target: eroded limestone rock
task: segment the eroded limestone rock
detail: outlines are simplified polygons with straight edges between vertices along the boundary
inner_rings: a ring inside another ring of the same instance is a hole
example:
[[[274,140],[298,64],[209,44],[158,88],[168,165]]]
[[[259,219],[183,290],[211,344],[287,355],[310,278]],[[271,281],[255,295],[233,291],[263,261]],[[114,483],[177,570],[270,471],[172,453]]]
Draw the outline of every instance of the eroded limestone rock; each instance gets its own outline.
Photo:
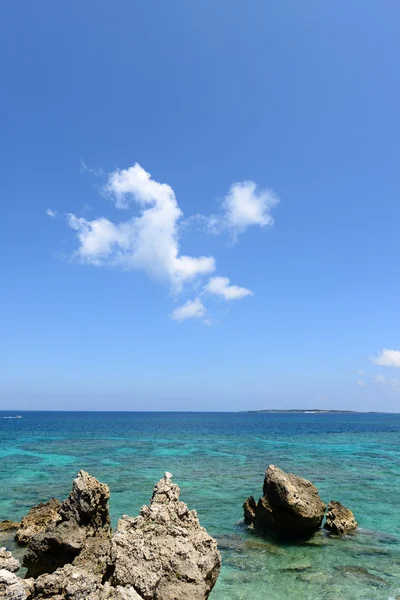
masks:
[[[59,509],[59,520],[48,525],[45,531],[36,535],[31,538],[28,549],[22,564],[28,569],[27,576],[36,576],[46,573],[51,573],[66,564],[72,562],[81,551],[87,538],[95,536],[101,531],[102,536],[105,531],[110,531],[110,521],[108,505],[108,501],[110,494],[108,486],[101,483],[84,471],[80,471],[73,483],[72,490],[68,498],[64,501]]]
[[[337,535],[341,535],[355,531],[359,527],[352,511],[347,508],[337,501],[331,501],[328,506],[324,528]]]
[[[7,551],[5,547],[1,547],[0,550],[0,570],[7,570],[11,572],[17,572],[20,568],[20,562],[13,556],[11,552]]]
[[[196,512],[191,510],[179,499],[180,491],[169,473],[155,486],[150,504],[141,508],[139,517],[133,518],[125,516],[119,521],[117,529],[112,536],[108,508],[109,488],[81,470],[75,480],[71,493],[58,510],[60,519],[49,524],[43,532],[32,536],[23,564],[28,567],[28,579],[22,580],[9,571],[0,570],[0,599],[17,600],[205,600],[213,587],[219,573],[221,561],[216,542],[199,523]],[[14,560],[11,554],[5,551],[4,558]]]
[[[18,529],[20,525],[20,523],[9,520],[5,520],[0,522],[0,532],[6,532]]]
[[[266,471],[263,489],[263,497],[256,503],[253,497],[249,497],[243,505],[245,522],[261,530],[272,531],[290,536],[301,536],[310,534],[321,526],[326,506],[319,496],[317,488],[309,481],[293,474],[286,473],[274,465],[270,465]]]
[[[59,521],[61,518],[59,512],[61,505],[60,501],[54,498],[45,503],[42,503],[30,509],[27,515],[22,519],[16,534],[15,538],[18,544],[27,545],[33,536],[45,531],[49,524]]]
[[[172,482],[170,474],[165,474],[164,478],[155,486],[149,506],[143,506],[138,517],[132,518],[124,516],[118,523],[117,529],[112,538],[111,558],[114,571],[110,580],[113,585],[131,585],[146,600],[202,600],[208,597],[218,577],[221,561],[216,542],[199,523],[196,512],[189,510],[185,503],[180,501],[180,488]]]
[[[0,569],[0,598],[3,600],[26,600],[27,596],[25,587],[24,582],[13,573],[4,569]]]

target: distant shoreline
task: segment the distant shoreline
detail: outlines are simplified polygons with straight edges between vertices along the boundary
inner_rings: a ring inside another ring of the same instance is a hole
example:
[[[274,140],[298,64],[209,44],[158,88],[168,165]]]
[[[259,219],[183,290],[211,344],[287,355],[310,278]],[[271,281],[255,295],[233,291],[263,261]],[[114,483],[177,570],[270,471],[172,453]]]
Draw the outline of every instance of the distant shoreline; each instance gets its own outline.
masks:
[[[305,413],[309,414],[324,413],[332,413],[336,414],[340,413],[347,414],[384,414],[380,411],[363,411],[347,410],[343,410],[311,409],[260,409],[258,410],[249,410],[244,412],[251,413]]]

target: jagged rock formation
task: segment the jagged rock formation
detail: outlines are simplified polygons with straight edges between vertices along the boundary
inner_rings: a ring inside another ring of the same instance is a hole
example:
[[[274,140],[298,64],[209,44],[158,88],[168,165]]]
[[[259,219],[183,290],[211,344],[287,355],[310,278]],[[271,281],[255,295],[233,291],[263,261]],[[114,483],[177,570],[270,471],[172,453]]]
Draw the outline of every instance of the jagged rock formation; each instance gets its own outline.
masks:
[[[131,584],[145,600],[155,599],[159,600],[182,599],[187,598],[193,600],[207,598],[216,581],[220,568],[220,556],[215,542],[200,525],[195,511],[189,511],[187,505],[179,500],[180,490],[178,486],[172,483],[170,473],[166,475],[156,486],[149,506],[143,506],[137,518],[122,517],[112,538],[111,559],[114,570],[111,579],[113,585]]]
[[[266,471],[263,489],[263,497],[256,503],[253,497],[249,497],[243,505],[245,522],[259,529],[289,536],[306,536],[320,527],[324,516],[326,506],[319,496],[317,488],[309,481],[292,474],[288,474],[271,464]]]
[[[149,506],[143,506],[137,518],[123,517],[119,522],[116,530],[112,535],[108,509],[109,489],[82,470],[73,483],[71,494],[59,509],[60,521],[50,522],[45,531],[32,537],[23,564],[28,567],[27,579],[21,580],[8,570],[0,570],[0,598],[6,600],[199,600],[205,600],[213,588],[219,573],[221,561],[216,542],[199,523],[196,513],[179,500],[180,488],[172,482],[169,472],[155,486]],[[14,560],[10,552],[5,558]]]
[[[23,566],[28,568],[27,577],[36,577],[43,573],[50,573],[74,560],[82,550],[86,539],[94,536],[99,532],[103,534],[110,531],[110,521],[108,505],[110,494],[108,486],[99,482],[84,471],[80,471],[73,483],[72,491],[69,496],[62,504],[58,511],[59,520],[52,522],[43,532],[36,535],[31,538],[28,549],[23,561]]]
[[[45,531],[49,524],[60,520],[61,518],[59,512],[61,505],[60,501],[54,498],[45,503],[42,503],[30,509],[27,515],[24,517],[19,525],[15,538],[18,543],[23,545],[28,544],[32,537],[40,533]]]
[[[13,557],[12,553],[6,550],[3,546],[0,550],[0,569],[2,570],[4,569],[14,573],[20,569],[20,563],[17,559]]]
[[[331,501],[328,506],[324,528],[337,535],[341,535],[355,531],[359,527],[352,511],[347,508],[337,501]]]

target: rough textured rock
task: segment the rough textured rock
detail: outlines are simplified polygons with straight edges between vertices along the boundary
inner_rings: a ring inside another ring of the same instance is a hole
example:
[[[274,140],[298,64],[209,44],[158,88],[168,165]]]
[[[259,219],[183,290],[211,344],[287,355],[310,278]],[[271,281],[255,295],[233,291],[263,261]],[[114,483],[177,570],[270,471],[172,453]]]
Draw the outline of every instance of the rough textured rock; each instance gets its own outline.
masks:
[[[0,550],[0,570],[7,570],[14,573],[20,569],[20,562],[13,556],[11,552],[7,551],[5,547],[1,547]]]
[[[18,529],[20,525],[20,523],[8,520],[5,520],[0,522],[0,532],[5,532],[13,530]]]
[[[324,528],[337,535],[341,535],[355,531],[359,527],[352,511],[347,508],[337,501],[331,501],[328,506],[328,508]]]
[[[4,569],[0,569],[0,598],[3,600],[26,600],[27,596],[26,589],[24,582],[13,573]]]
[[[110,520],[108,506],[108,501],[110,494],[108,486],[99,482],[84,471],[80,471],[73,483],[72,491],[69,496],[62,504],[59,510],[60,519],[48,525],[45,531],[36,535],[31,538],[28,549],[22,564],[28,569],[27,576],[36,576],[46,573],[51,573],[66,564],[72,562],[82,549],[87,538],[94,536],[100,532],[103,536],[106,531],[110,531]]]
[[[202,600],[208,597],[218,577],[221,561],[216,542],[199,523],[196,512],[189,510],[185,503],[179,501],[180,491],[178,486],[172,483],[170,474],[166,473],[163,479],[155,486],[149,506],[143,506],[137,519],[124,516],[120,521],[112,538],[111,559],[113,571],[110,581],[114,586],[123,585],[130,585],[146,600]]]
[[[33,536],[45,531],[48,525],[61,519],[59,512],[61,505],[60,501],[54,498],[45,503],[42,503],[30,509],[27,515],[22,519],[15,537],[17,543],[24,545],[29,543],[29,542]]]
[[[68,598],[68,600],[143,600],[132,587],[120,587],[114,588],[108,583],[102,585],[94,574],[72,565],[66,565],[51,574],[44,574],[37,578],[34,582],[27,600],[33,599],[38,600],[46,599],[59,600]]]
[[[79,568],[83,569],[92,573],[99,582],[102,582],[105,578],[111,562],[110,556],[111,552],[111,539],[109,530],[107,530],[98,532],[96,536],[87,538],[84,542],[81,550],[77,557],[73,560],[73,565]]]
[[[263,496],[256,505],[254,497],[249,497],[243,505],[245,522],[261,530],[271,530],[277,533],[292,536],[302,536],[310,534],[321,526],[326,507],[319,496],[317,488],[309,481],[292,474],[288,474],[271,464],[265,474],[263,490]]]
[[[246,524],[250,525],[254,523],[256,516],[257,508],[257,504],[253,496],[250,496],[250,497],[246,499],[243,505],[244,513],[244,520]]]
[[[171,481],[172,475],[167,473],[154,489],[150,505],[142,507],[140,514],[137,518],[122,517],[115,532],[111,534],[108,506],[109,488],[81,470],[75,480],[71,493],[58,510],[59,520],[51,522],[44,531],[32,536],[23,564],[28,567],[28,579],[21,580],[8,570],[0,570],[0,599],[11,600],[205,600],[213,587],[220,571],[220,557],[215,540],[200,526],[196,513],[179,500],[180,488]],[[0,565],[16,571],[20,564],[3,548],[0,552]]]

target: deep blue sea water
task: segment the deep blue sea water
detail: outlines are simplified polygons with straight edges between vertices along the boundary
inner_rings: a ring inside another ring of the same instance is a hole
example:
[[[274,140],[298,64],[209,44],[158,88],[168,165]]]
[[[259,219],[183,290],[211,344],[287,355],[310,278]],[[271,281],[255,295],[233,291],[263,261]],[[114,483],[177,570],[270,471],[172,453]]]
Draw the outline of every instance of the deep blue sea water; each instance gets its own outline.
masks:
[[[211,596],[211,600],[315,600],[390,599],[400,595],[400,415],[372,414],[124,413],[22,412],[22,419],[2,418],[16,415],[11,412],[0,412],[0,519],[20,519],[32,505],[53,497],[65,498],[78,471],[84,468],[111,488],[111,511],[114,525],[121,514],[136,515],[143,504],[148,502],[154,485],[168,469],[182,489],[182,500],[197,510],[201,523],[219,540],[223,561],[222,573]],[[285,545],[257,537],[243,528],[242,502],[250,494],[260,497],[264,472],[270,463],[309,479],[317,485],[324,500],[338,499],[354,511],[361,529],[357,535],[341,539],[330,538],[321,532],[307,543]]]

